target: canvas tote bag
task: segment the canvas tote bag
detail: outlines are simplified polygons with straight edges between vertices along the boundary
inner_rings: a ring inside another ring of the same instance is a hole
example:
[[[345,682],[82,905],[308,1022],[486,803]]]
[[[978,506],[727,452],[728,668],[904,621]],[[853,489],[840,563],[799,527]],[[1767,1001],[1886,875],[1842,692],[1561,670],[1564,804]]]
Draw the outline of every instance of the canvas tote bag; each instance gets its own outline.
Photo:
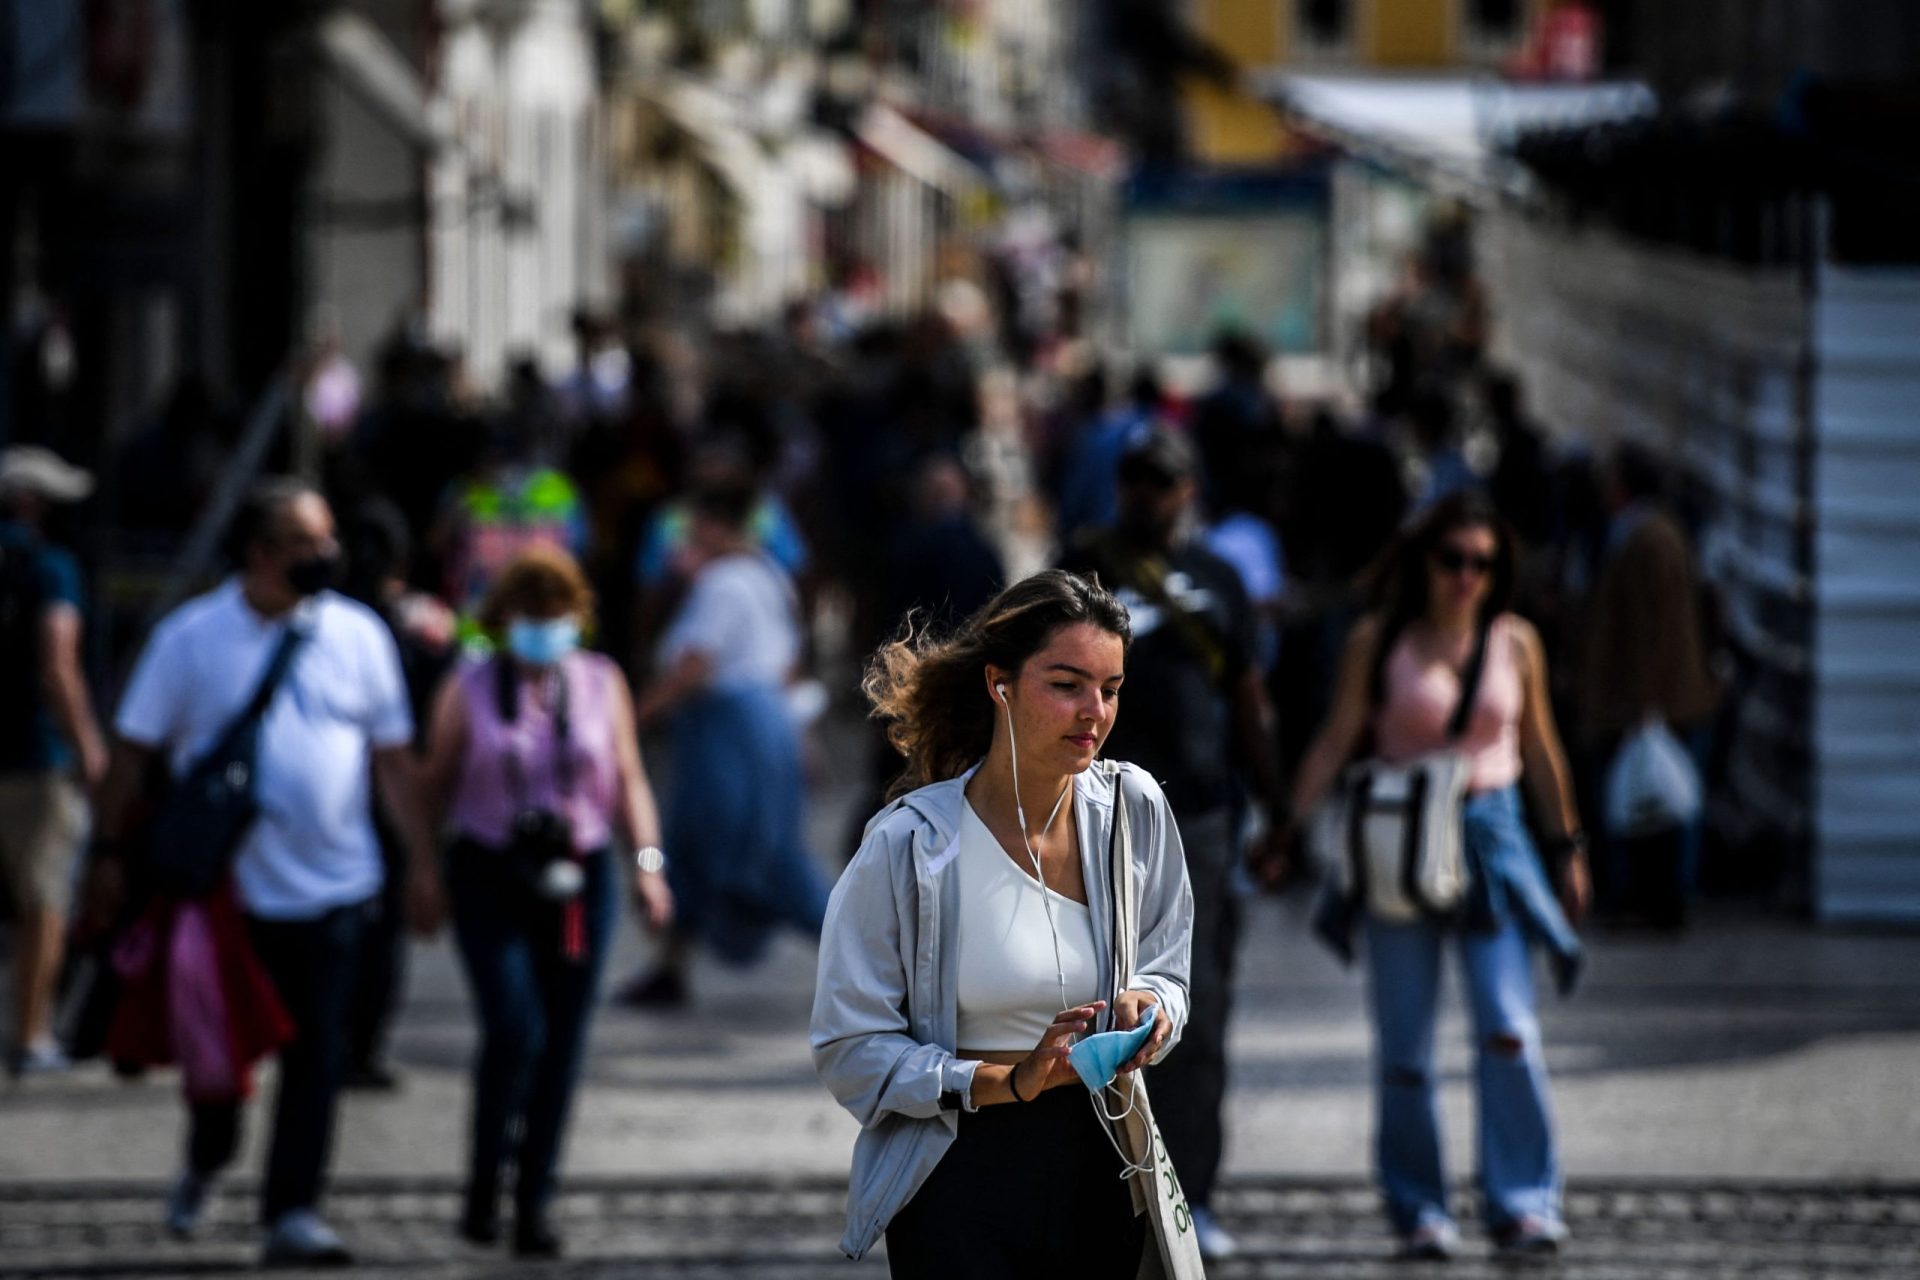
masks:
[[[1191,1212],[1152,1112],[1141,1071],[1117,1076],[1110,1086],[1095,1096],[1107,1115],[1123,1114],[1123,1119],[1108,1121],[1128,1163],[1140,1169],[1129,1181],[1136,1213],[1145,1212],[1152,1228],[1153,1247],[1143,1248],[1138,1280],[1204,1280],[1204,1267],[1193,1226]],[[1113,971],[1116,996],[1133,972],[1137,946],[1137,894],[1132,863],[1130,830],[1119,765],[1107,762],[1113,785],[1114,818],[1110,854],[1110,879],[1113,907]]]
[[[1470,883],[1461,816],[1471,768],[1467,756],[1450,747],[1397,765],[1373,758],[1348,766],[1317,817],[1315,842],[1341,874],[1343,895],[1366,906],[1375,918],[1394,923],[1451,916],[1462,908]],[[1483,624],[1463,677],[1460,698],[1446,728],[1449,744],[1459,741],[1468,726],[1484,669],[1490,628]]]

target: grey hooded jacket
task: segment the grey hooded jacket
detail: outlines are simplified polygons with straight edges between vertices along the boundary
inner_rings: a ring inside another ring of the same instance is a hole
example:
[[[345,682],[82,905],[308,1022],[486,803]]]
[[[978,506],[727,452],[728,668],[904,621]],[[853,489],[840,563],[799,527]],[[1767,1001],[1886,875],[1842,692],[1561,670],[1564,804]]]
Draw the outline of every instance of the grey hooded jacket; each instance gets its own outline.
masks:
[[[844,1252],[862,1257],[927,1178],[956,1136],[959,1117],[939,1105],[942,1091],[968,1092],[977,1062],[957,1059],[957,935],[947,924],[958,919],[957,836],[968,775],[918,789],[894,801],[869,821],[861,847],[830,896],[822,938],[810,1036],[816,1070],[835,1097],[862,1125],[853,1157]],[[1135,766],[1101,762],[1076,781],[1075,816],[1103,992],[1153,991],[1172,1028],[1160,1056],[1178,1042],[1187,1017],[1189,959],[1193,911],[1180,839],[1164,794],[1151,777]],[[1116,781],[1123,779],[1138,896],[1137,972],[1123,977],[1111,974],[1113,902],[1107,868]],[[1111,1007],[1099,1029],[1110,1029]]]

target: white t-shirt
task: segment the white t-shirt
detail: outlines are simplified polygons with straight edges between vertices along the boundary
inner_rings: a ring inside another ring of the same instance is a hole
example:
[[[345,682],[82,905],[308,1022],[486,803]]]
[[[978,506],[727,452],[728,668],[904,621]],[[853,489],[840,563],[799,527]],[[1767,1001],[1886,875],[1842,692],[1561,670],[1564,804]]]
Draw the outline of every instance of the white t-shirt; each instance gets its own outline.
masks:
[[[712,665],[711,685],[723,689],[759,686],[783,687],[799,658],[801,647],[793,588],[783,572],[762,554],[750,553],[725,556],[708,564],[696,576],[686,599],[660,643],[661,666],[671,666],[688,651],[702,653]]]
[[[256,782],[260,816],[238,852],[234,872],[241,899],[249,912],[268,919],[307,920],[378,893],[382,880],[381,856],[371,817],[371,750],[406,745],[412,738],[411,716],[397,650],[385,625],[370,609],[328,591],[301,606],[301,619],[313,630],[297,652],[263,719]],[[118,733],[138,745],[165,750],[176,778],[207,750],[252,697],[289,621],[266,621],[246,603],[237,579],[185,604],[161,621],[136,666],[115,720]]]

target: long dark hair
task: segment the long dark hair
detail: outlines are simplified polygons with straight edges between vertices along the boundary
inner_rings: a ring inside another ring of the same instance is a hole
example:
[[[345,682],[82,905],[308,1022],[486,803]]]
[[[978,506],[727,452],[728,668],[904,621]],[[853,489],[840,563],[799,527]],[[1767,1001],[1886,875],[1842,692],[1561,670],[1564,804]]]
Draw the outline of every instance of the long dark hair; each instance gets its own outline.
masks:
[[[1381,622],[1368,688],[1376,704],[1383,700],[1386,662],[1399,637],[1428,611],[1429,559],[1449,536],[1463,529],[1484,528],[1495,534],[1496,548],[1488,590],[1480,606],[1477,624],[1484,629],[1512,604],[1517,574],[1516,535],[1493,502],[1478,490],[1464,490],[1441,500],[1397,537],[1366,577],[1374,609]]]
[[[1085,622],[1120,638],[1125,652],[1132,638],[1128,610],[1096,581],[1057,569],[1038,573],[1004,589],[945,638],[933,636],[911,615],[897,638],[878,649],[869,661],[861,684],[875,718],[884,721],[889,742],[906,758],[906,767],[889,791],[889,798],[918,786],[957,776],[987,752],[993,733],[994,705],[984,689],[983,672],[987,664],[1015,671],[1066,626]]]

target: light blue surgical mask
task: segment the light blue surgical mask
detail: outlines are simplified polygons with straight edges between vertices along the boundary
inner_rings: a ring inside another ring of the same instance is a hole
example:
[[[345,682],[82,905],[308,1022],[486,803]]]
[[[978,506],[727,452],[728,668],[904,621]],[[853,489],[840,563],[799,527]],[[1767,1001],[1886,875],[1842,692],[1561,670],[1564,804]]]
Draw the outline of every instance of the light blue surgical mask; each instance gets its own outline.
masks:
[[[1097,1093],[1113,1080],[1121,1067],[1134,1057],[1152,1034],[1159,1016],[1157,1006],[1151,1005],[1143,1009],[1140,1025],[1132,1030],[1100,1033],[1088,1036],[1071,1047],[1068,1060],[1089,1090]]]
[[[522,662],[537,666],[550,666],[558,663],[579,647],[580,625],[572,616],[546,620],[514,619],[508,624],[507,649]]]

